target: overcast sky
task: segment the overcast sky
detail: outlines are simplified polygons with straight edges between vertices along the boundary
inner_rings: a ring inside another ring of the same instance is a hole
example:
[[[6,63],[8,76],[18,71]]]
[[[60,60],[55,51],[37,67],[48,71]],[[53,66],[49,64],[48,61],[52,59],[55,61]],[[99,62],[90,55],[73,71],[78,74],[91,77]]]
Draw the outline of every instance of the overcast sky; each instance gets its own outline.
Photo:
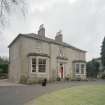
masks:
[[[9,17],[10,19],[10,23],[4,30],[3,28],[3,33],[1,34],[0,41],[0,55],[3,56],[8,56],[8,49],[7,47],[10,42],[16,37],[18,33],[37,33],[37,31],[39,27],[39,25],[43,23],[46,29],[46,36],[52,38],[54,38],[57,31],[62,30],[63,36],[63,41],[68,43],[79,48],[87,51],[87,60],[89,60],[93,58],[98,57],[100,56],[100,52],[101,44],[105,34],[105,0],[28,0],[30,1],[28,4],[28,14],[25,19],[23,16],[22,16],[18,14],[13,14]]]

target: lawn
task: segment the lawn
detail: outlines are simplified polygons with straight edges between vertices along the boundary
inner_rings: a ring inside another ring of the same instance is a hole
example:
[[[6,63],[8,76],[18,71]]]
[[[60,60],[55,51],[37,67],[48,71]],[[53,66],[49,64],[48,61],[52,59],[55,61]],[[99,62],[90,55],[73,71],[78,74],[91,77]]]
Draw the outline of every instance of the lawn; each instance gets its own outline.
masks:
[[[87,85],[83,86],[77,86],[70,88],[65,89],[50,93],[51,94],[44,94],[46,95],[41,96],[35,100],[31,101],[28,105],[105,105],[105,85]]]

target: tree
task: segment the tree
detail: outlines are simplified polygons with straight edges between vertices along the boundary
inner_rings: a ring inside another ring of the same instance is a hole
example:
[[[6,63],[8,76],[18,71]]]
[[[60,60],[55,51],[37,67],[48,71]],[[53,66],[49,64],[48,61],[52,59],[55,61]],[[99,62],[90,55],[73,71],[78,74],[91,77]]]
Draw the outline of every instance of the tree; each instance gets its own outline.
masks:
[[[99,63],[97,62],[93,59],[93,60],[87,63],[87,76],[90,77],[95,77],[96,79],[98,72],[99,74]]]
[[[103,67],[105,67],[105,36],[104,39],[102,43],[101,52],[101,59]]]
[[[0,64],[0,73],[8,73],[8,64]]]
[[[6,57],[1,57],[0,55],[0,64],[8,64],[9,62],[8,58]]]
[[[9,15],[14,12],[15,14],[14,10],[16,9],[22,12],[23,15],[25,15],[25,11],[26,7],[25,9],[26,3],[25,1],[27,0],[0,0],[0,25],[2,25],[2,26],[6,24],[6,20],[7,20]]]
[[[4,73],[8,73],[8,67],[9,61],[7,57],[0,57],[0,74]]]

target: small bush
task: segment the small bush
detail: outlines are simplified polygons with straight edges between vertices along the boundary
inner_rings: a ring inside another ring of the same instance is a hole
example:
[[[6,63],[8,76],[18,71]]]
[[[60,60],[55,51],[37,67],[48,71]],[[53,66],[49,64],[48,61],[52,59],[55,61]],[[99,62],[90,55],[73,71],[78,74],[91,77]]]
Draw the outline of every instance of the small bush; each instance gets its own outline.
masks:
[[[27,82],[27,77],[23,75],[22,77],[21,75],[20,82],[21,83],[26,84]]]
[[[8,73],[8,64],[0,64],[0,73]]]
[[[76,81],[81,81],[81,78],[76,78]]]
[[[70,75],[68,74],[65,78],[66,81],[69,81],[70,79]]]
[[[71,78],[71,81],[81,81],[81,78],[79,77],[75,77]]]
[[[104,79],[105,79],[105,74],[102,74],[101,78]]]
[[[34,84],[39,83],[37,81],[33,79],[32,81],[32,79],[28,79],[27,82],[27,84],[31,85]]]
[[[7,79],[8,78],[8,74],[6,73],[0,73],[0,79]]]
[[[65,80],[68,81],[69,81],[70,78],[69,77],[65,77]]]
[[[27,80],[27,84],[32,85],[32,84],[36,84],[40,83],[41,84],[43,80],[43,78],[39,78],[33,77],[34,78],[30,78]]]
[[[56,80],[59,81],[62,79],[59,77],[57,77]]]

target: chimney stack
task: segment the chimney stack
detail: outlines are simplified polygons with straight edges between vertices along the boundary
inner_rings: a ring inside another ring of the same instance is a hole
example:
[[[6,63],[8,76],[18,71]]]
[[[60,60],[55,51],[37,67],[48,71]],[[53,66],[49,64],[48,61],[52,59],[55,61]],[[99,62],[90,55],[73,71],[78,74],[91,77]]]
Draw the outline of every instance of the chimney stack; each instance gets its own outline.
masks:
[[[61,29],[60,31],[56,33],[55,40],[59,42],[62,42],[63,41],[63,37]]]
[[[40,37],[45,37],[45,29],[43,24],[41,24],[38,31],[38,35],[42,36]]]

